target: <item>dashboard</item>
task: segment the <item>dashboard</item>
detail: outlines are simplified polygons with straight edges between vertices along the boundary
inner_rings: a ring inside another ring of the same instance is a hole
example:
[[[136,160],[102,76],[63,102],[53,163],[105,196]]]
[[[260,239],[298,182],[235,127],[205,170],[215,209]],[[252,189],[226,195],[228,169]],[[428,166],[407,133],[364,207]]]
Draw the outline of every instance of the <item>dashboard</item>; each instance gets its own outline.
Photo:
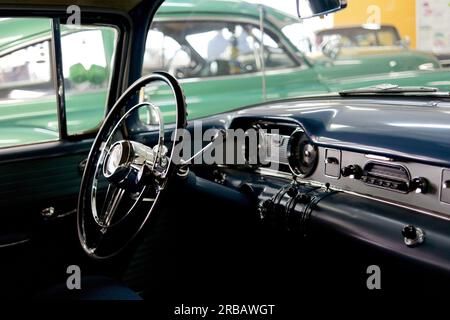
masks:
[[[430,104],[429,98],[419,97],[330,97],[292,99],[253,106],[201,119],[201,141],[197,141],[198,123],[190,122],[187,128],[195,140],[190,146],[194,155],[211,142],[210,132],[241,131],[245,137],[252,130],[257,139],[257,152],[249,150],[246,142],[238,145],[225,134],[224,145],[230,143],[237,152],[237,162],[207,163],[192,165],[191,172],[195,178],[180,177],[193,187],[216,196],[230,192],[243,201],[250,203],[251,208],[237,213],[251,217],[270,230],[281,230],[297,239],[318,239],[328,245],[334,242],[329,237],[345,239],[369,252],[373,249],[389,256],[408,260],[450,273],[450,138],[450,100],[437,100]],[[142,135],[139,141],[145,144],[152,136]],[[228,152],[226,145],[223,156]]]
[[[301,125],[285,121],[272,121],[265,119],[261,120],[250,121],[245,124],[238,123],[246,129],[253,128],[259,131],[260,142],[259,147],[266,157],[260,161],[257,172],[263,175],[282,177],[329,188],[375,199],[429,214],[436,214],[450,219],[450,170],[443,167],[397,159],[393,157],[361,152],[355,152],[337,148],[318,146],[309,137]]]
[[[196,187],[208,186],[209,191],[217,187],[221,194],[230,189],[251,202],[252,210],[244,212],[255,217],[265,226],[301,237],[295,239],[328,239],[329,234],[349,239],[356,245],[379,250],[389,255],[415,261],[450,272],[450,142],[450,101],[437,102],[431,108],[427,99],[390,97],[385,99],[324,97],[289,100],[265,104],[213,116],[202,120],[203,130],[240,131],[247,137],[253,130],[257,143],[257,153],[245,142],[237,146],[227,135],[225,141],[232,144],[242,159],[236,163],[209,164],[192,167],[193,174],[200,180]]]
[[[407,158],[399,155],[352,149],[335,143],[322,143],[306,123],[290,118],[275,116],[238,116],[218,119],[223,129],[242,130],[247,137],[250,130],[256,132],[258,149],[257,156],[253,156],[246,143],[234,149],[240,150],[243,160],[240,164],[225,164],[194,169],[198,176],[238,191],[251,199],[255,206],[255,212],[262,224],[277,229],[281,229],[301,237],[325,234],[330,232],[353,238],[370,246],[375,246],[395,255],[433,265],[450,272],[450,238],[447,234],[450,227],[450,167]],[[214,127],[218,129],[217,122],[213,122]],[[407,246],[415,250],[404,250]]]

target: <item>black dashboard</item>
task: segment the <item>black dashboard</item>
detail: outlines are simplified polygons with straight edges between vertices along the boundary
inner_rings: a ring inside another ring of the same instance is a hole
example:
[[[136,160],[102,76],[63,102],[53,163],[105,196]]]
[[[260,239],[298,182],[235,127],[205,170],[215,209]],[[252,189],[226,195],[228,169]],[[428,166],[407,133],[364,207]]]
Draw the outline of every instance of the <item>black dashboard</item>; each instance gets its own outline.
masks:
[[[258,155],[251,160],[245,146],[236,148],[242,152],[243,163],[193,167],[193,171],[200,177],[229,188],[237,190],[253,200],[255,212],[261,221],[301,235],[307,235],[317,228],[325,228],[394,254],[450,272],[450,161],[450,105],[443,100],[441,108],[425,107],[426,101],[397,99],[384,100],[341,98],[329,99],[311,99],[293,100],[249,108],[208,118],[203,123],[209,128],[222,129],[240,129],[246,133],[250,128],[258,133]],[[374,114],[366,109],[380,111],[374,116],[367,116]]]

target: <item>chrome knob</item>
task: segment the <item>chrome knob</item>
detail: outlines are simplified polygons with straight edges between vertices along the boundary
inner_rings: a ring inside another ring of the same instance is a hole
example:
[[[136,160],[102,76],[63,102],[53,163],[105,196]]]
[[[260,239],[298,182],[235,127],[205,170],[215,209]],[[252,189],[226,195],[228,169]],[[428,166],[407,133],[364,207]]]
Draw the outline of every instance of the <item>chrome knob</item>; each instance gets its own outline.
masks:
[[[348,177],[352,179],[359,179],[361,178],[363,174],[363,170],[357,165],[349,165],[342,169],[342,174],[344,177]]]
[[[42,210],[41,211],[41,215],[46,218],[49,218],[55,216],[56,212],[55,208],[51,206],[51,207],[46,208]]]
[[[419,228],[414,227],[413,225],[407,225],[403,228],[402,232],[403,238],[404,236],[404,241],[407,246],[412,247],[420,244],[423,243],[425,236],[423,230]]]
[[[410,190],[413,191],[418,194],[421,193],[426,193],[428,188],[428,180],[422,177],[417,177],[419,178],[414,178],[410,183]]]

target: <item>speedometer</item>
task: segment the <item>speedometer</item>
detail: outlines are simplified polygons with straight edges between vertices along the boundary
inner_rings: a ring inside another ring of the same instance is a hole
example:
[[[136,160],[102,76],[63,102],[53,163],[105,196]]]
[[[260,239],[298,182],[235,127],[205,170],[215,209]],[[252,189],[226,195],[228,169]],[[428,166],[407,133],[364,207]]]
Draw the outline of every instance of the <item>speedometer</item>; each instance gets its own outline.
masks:
[[[301,129],[296,129],[292,134],[289,140],[288,151],[288,160],[289,166],[293,174],[300,177],[306,177],[312,174],[315,169],[317,165],[318,159],[318,149]]]

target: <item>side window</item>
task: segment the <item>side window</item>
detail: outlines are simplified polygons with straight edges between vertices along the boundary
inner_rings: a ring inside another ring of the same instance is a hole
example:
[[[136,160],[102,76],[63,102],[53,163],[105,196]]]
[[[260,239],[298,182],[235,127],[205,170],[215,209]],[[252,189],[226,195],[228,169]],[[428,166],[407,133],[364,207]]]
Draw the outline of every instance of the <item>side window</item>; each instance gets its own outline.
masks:
[[[357,46],[366,47],[375,46],[377,45],[377,41],[376,34],[373,32],[366,32],[368,33],[363,33],[357,34],[354,36],[355,42],[359,45]]]
[[[303,23],[293,23],[285,26],[281,29],[283,34],[292,45],[296,46],[299,51],[295,52],[296,55],[302,56],[301,53],[308,55],[316,51],[321,50],[316,47],[316,41],[315,43],[316,38],[315,33],[309,28],[304,27]]]
[[[264,51],[264,57],[265,67],[269,69],[284,68],[291,68],[296,66],[296,64],[292,58],[289,55],[285,49],[281,46],[280,41],[269,33],[266,31],[262,37],[261,32],[257,27],[252,27],[252,33],[256,39],[263,39]]]
[[[94,128],[100,124],[104,117],[112,71],[112,63],[115,50],[117,33],[115,29],[110,27],[68,26],[62,26],[62,37],[61,41],[66,104],[67,128],[69,135],[81,133]]]
[[[50,40],[41,40],[51,38],[51,19],[31,18],[2,18],[0,22],[0,26],[3,31],[0,37],[0,147],[49,141],[58,139],[58,121],[56,105],[56,98],[52,73],[52,61],[50,45]]]
[[[394,46],[398,44],[399,40],[394,32],[393,32],[389,30],[381,30],[377,32],[378,40],[380,46]]]
[[[53,48],[51,19],[41,18],[1,18],[0,23],[1,32],[0,37],[0,148],[4,147],[50,141],[59,139],[58,107],[55,88]],[[117,30],[111,27],[93,26],[67,26],[61,25],[62,62],[65,85],[65,100],[68,135],[78,134],[95,128],[104,118],[116,46]]]
[[[30,45],[0,57],[0,64],[2,67],[0,71],[0,82],[1,98],[18,99],[16,89],[18,86],[27,87],[40,86],[44,85],[48,89],[52,89],[51,76],[50,54],[49,41],[46,41]],[[23,98],[30,98],[30,96],[20,97]]]
[[[260,64],[256,53],[257,45],[254,38],[249,34],[249,26],[244,24],[220,22],[202,22],[203,28],[186,36],[186,39],[189,44],[200,56],[204,62],[205,70],[204,75],[208,76],[225,75],[232,75],[248,73],[260,70]]]
[[[188,47],[183,46],[172,37],[167,35],[155,28],[149,31],[148,36],[151,40],[146,42],[146,49],[144,58],[143,71],[144,74],[157,70],[164,70],[176,75],[180,78],[187,77],[182,73],[184,69],[185,72],[195,68],[195,62],[191,57],[191,53]]]
[[[156,22],[149,31],[144,61],[143,74],[158,70],[165,70],[180,78],[219,76],[243,74],[260,71],[262,67],[261,58],[261,38],[264,43],[264,60],[266,68],[289,68],[297,65],[272,35],[265,33],[263,38],[257,26],[250,24],[233,22],[201,21],[175,21],[171,22]]]

